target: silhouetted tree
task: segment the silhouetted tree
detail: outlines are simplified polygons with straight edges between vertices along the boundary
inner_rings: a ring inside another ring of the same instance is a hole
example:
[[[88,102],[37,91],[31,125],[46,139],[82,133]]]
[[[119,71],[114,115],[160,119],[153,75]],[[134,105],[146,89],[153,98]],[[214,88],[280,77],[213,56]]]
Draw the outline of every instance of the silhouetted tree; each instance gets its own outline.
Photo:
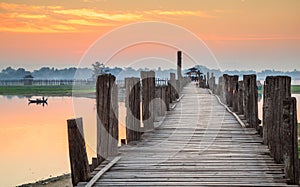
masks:
[[[98,61],[96,62],[93,64],[92,63],[93,69],[93,73],[92,77],[95,78],[99,75],[104,74],[105,74],[105,65],[103,63],[99,63]]]

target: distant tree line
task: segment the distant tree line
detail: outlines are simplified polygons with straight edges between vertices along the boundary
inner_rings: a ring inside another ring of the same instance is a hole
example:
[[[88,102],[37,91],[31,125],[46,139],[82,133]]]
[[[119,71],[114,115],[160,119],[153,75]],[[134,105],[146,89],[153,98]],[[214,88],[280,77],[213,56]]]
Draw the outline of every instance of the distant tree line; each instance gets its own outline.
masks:
[[[122,68],[118,67],[110,68],[112,67],[106,67],[103,63],[95,62],[91,68],[78,68],[74,67],[59,69],[52,67],[43,67],[37,70],[29,71],[23,68],[13,69],[15,68],[9,67],[1,70],[0,75],[0,79],[2,80],[21,79],[25,76],[30,74],[36,79],[47,79],[49,80],[54,79],[59,80],[64,79],[68,80],[73,79],[86,79],[95,80],[98,75],[105,73],[109,73],[115,75],[117,79],[122,80],[126,77],[140,77],[140,71],[151,70],[147,68],[141,69],[134,69],[130,67],[126,67]],[[204,66],[196,65],[195,67],[199,69],[205,76],[207,72],[213,72],[216,77],[218,77],[225,73],[232,75],[237,75],[241,76],[245,74],[257,74],[258,80],[264,80],[266,76],[273,75],[284,75],[291,76],[293,79],[300,80],[300,71],[295,70],[293,71],[283,71],[269,70],[265,70],[258,72],[252,70],[246,71],[240,71],[236,70],[232,71],[226,70],[227,71],[222,71],[215,69],[210,69]],[[170,73],[176,73],[176,69],[168,69],[164,70],[159,67],[153,71],[155,71],[157,77],[163,79],[167,79]],[[182,71],[187,73],[187,69]]]

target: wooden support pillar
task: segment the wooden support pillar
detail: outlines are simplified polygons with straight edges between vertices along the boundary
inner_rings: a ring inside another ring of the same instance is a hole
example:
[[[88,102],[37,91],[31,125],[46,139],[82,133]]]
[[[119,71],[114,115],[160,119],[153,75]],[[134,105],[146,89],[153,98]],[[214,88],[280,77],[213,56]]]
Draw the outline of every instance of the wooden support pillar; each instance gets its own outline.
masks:
[[[299,169],[298,148],[298,131],[297,126],[298,128],[297,119],[297,109],[296,98],[292,97],[284,100],[283,99],[282,116],[282,121],[283,121],[281,130],[283,135],[282,143],[283,157],[283,162],[285,165],[285,174],[289,184],[299,184]]]
[[[180,95],[181,91],[181,87],[180,80],[176,80],[176,91],[177,89],[176,99],[178,99]]]
[[[207,81],[205,83],[205,87],[210,88],[209,82],[210,80],[210,75],[208,71],[207,73],[207,77],[206,75]]]
[[[254,128],[259,131],[258,109],[258,93],[256,79],[256,75],[254,74],[250,75],[245,75],[243,76],[244,90],[244,111],[245,117],[248,123],[250,128]]]
[[[275,77],[271,76],[267,76],[266,79],[264,83],[263,96],[263,138],[264,144],[268,145],[270,149],[272,145],[271,139],[270,139],[272,135],[272,126],[274,113],[273,112],[273,101],[274,97],[273,95],[275,92]],[[269,151],[271,151],[271,155],[274,155],[272,150]]]
[[[166,85],[162,86],[162,104],[163,114],[165,114],[165,112],[169,110],[168,94],[168,86],[164,86]]]
[[[233,112],[238,112],[238,82],[239,76],[237,75],[233,75],[235,76],[230,76],[230,91],[231,103],[233,110]]]
[[[219,76],[218,87],[218,93],[217,93],[220,97],[220,98],[223,102],[224,104],[226,100],[225,99],[225,91],[224,78],[222,75],[220,78]]]
[[[171,94],[171,89],[172,89],[170,84],[168,83],[167,87],[166,90],[167,88],[166,99],[167,104],[166,108],[167,106],[167,111],[170,111],[170,103],[172,103]]]
[[[168,89],[168,98],[169,100],[168,99],[169,104],[173,102],[172,97],[172,86],[170,82],[170,81],[169,79],[167,86],[168,86],[167,91]]]
[[[225,99],[224,101],[227,106],[229,102],[229,75],[225,74],[223,74],[224,86],[224,91],[223,89],[224,95],[224,99]]]
[[[281,114],[283,109],[283,100],[287,99],[291,97],[291,78],[287,76],[267,76],[264,86],[264,93],[263,116],[263,123],[264,139],[264,143],[268,144],[271,154],[274,158],[277,163],[283,163],[283,141],[282,126],[283,122],[283,118]]]
[[[175,73],[170,73],[170,78],[169,82],[171,86],[171,100],[174,101],[177,99],[175,98],[179,98],[178,91],[176,88],[177,88],[176,83]]]
[[[154,111],[155,111],[154,108],[153,102],[151,103],[155,97],[155,72],[153,71],[141,71],[142,85],[142,116],[144,127],[147,130],[151,130],[154,128],[154,124],[153,124],[155,116]]]
[[[100,163],[101,162],[110,156],[116,156],[118,153],[118,93],[117,86],[115,80],[115,76],[108,74],[98,75],[96,86],[96,93],[97,115],[97,157]]]
[[[126,91],[125,104],[127,110],[126,111],[126,135],[127,143],[134,141],[140,140],[140,90],[140,78],[125,78],[125,87]]]
[[[182,69],[182,52],[181,51],[177,51],[177,73],[178,79],[181,79],[182,77],[181,71]]]
[[[243,99],[244,101],[243,97],[244,93],[243,86],[243,81],[239,81],[238,84],[238,114],[244,114]]]
[[[156,86],[155,89],[155,110],[156,116],[161,116],[161,112],[162,114],[161,109],[162,111],[161,107],[161,105],[160,101],[161,103],[160,97],[161,99],[161,86]]]
[[[209,83],[209,87],[211,91],[215,94],[216,94],[216,93],[215,78],[213,73],[211,73],[211,77]]]
[[[83,132],[82,118],[78,118],[76,119],[71,119],[67,120],[68,132],[69,152],[71,171],[72,182],[73,186],[76,186],[78,182],[87,181],[90,179],[90,170],[87,156],[85,142]]]

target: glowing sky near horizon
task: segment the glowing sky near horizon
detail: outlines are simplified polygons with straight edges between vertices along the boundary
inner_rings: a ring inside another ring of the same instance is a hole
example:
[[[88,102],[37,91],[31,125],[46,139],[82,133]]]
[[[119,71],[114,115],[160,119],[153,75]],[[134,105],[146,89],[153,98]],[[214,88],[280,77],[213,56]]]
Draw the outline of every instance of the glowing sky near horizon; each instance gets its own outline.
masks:
[[[232,70],[236,69],[245,70],[249,69],[260,70],[266,69],[289,70],[300,69],[300,13],[300,0],[280,0],[276,1],[270,0],[226,0],[222,1],[216,0],[191,0],[187,1],[175,0],[154,0],[150,1],[130,0],[121,1],[117,0],[70,0],[66,1],[52,0],[9,0],[0,2],[0,69],[8,66],[17,67],[21,66],[30,69],[46,66],[62,67],[77,66],[83,54],[93,42],[111,30],[127,24],[144,21],[160,21],[175,24],[188,29],[203,40],[215,55],[222,70],[228,69]],[[123,62],[119,62],[119,67],[124,66]],[[99,56],[99,61],[103,60]]]

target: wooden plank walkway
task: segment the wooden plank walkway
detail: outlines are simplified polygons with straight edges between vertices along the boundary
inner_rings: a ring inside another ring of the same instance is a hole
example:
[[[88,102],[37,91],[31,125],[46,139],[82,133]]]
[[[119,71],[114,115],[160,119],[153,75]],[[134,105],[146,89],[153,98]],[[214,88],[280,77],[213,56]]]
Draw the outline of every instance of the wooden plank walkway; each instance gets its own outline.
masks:
[[[283,165],[275,164],[273,158],[270,157],[268,147],[262,144],[262,140],[254,129],[243,128],[234,117],[220,104],[215,96],[209,94],[208,90],[196,88],[192,82],[182,90],[183,97],[174,110],[169,112],[164,119],[154,131],[145,133],[142,137],[142,141],[138,142],[134,145],[128,145],[124,146],[119,149],[121,159],[96,182],[93,186],[206,186],[287,186],[284,176]]]

